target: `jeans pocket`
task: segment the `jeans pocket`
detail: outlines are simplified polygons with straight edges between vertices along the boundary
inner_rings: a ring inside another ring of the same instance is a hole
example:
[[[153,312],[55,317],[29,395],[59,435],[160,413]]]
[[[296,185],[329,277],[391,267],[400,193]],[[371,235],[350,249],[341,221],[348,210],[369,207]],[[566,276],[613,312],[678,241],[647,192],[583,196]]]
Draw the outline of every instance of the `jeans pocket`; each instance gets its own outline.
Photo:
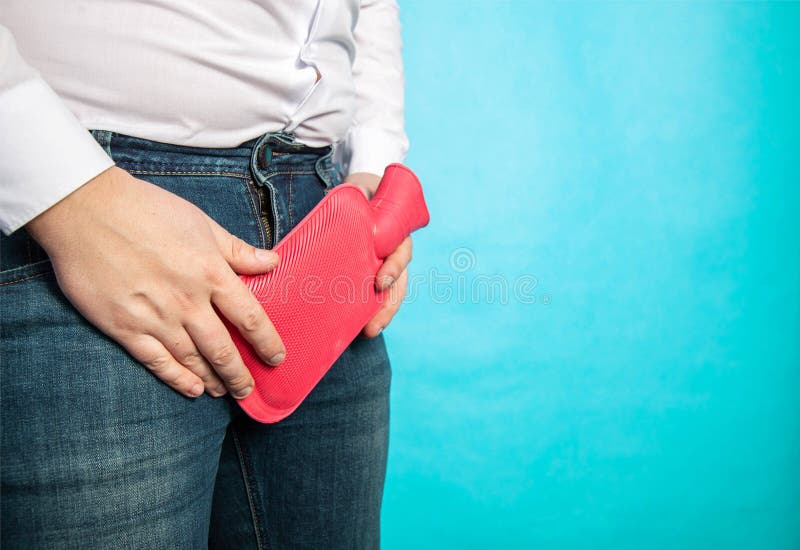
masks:
[[[0,235],[0,285],[7,285],[25,281],[42,275],[52,271],[52,265],[45,251],[29,235],[23,228],[9,235]]]

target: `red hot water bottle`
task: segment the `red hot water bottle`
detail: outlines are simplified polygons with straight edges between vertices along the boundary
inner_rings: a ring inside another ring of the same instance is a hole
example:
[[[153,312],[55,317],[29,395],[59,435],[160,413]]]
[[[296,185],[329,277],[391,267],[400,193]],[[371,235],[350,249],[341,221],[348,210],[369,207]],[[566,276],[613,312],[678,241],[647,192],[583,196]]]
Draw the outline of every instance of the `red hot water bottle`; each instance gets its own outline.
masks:
[[[239,403],[251,418],[266,423],[277,422],[293,412],[378,310],[388,291],[375,291],[375,276],[384,259],[413,231],[428,224],[429,216],[419,181],[408,168],[399,164],[389,165],[372,200],[368,201],[358,187],[346,184],[335,187],[273,249],[281,257],[279,266],[267,274],[241,277],[271,319],[287,350],[285,362],[276,367],[262,362],[241,335],[229,324],[233,340],[255,381],[255,390]]]

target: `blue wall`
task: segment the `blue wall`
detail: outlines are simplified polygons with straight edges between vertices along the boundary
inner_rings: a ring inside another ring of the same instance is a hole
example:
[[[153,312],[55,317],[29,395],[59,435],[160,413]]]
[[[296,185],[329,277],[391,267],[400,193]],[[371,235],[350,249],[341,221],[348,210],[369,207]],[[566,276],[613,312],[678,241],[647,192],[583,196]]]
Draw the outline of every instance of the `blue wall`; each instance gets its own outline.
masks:
[[[433,221],[416,239],[413,295],[387,333],[393,359],[392,438],[384,510],[385,549],[502,548],[799,548],[800,536],[800,12],[798,3],[558,3],[401,0],[407,79],[407,122],[412,148],[408,161],[425,183]],[[485,292],[487,278],[510,289],[506,302]]]

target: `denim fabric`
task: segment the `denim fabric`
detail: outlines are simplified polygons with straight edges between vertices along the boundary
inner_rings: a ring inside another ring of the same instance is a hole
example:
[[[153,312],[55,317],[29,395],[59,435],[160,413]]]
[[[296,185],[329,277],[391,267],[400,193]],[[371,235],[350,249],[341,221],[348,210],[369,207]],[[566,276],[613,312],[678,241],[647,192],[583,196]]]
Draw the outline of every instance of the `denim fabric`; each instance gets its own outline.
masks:
[[[1,535],[3,548],[195,548],[376,548],[379,544],[379,517],[387,454],[390,369],[383,339],[356,339],[297,411],[279,424],[261,425],[247,418],[230,397],[187,399],[167,388],[119,347],[85,321],[63,296],[44,252],[22,230],[0,240],[0,270],[2,441]],[[269,246],[289,231],[339,180],[329,148],[311,149],[295,142],[290,134],[268,135],[231,150],[198,149],[156,143],[107,132],[92,133],[119,166],[198,205],[225,228],[255,246]]]

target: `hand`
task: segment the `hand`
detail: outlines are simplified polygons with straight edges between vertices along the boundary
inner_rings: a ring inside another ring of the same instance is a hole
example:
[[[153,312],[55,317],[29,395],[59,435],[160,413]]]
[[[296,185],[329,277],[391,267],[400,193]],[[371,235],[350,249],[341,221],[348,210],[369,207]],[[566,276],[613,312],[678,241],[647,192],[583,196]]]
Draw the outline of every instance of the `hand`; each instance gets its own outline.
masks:
[[[411,237],[407,237],[396,250],[385,259],[376,276],[376,290],[382,290],[389,289],[381,308],[362,330],[363,335],[370,338],[376,337],[387,326],[398,311],[407,290],[408,274],[407,267],[412,258],[412,242]],[[380,182],[381,177],[370,173],[361,172],[349,175],[345,182],[358,186],[369,200],[373,196]]]
[[[224,395],[227,388],[235,398],[244,398],[252,391],[254,383],[216,309],[228,319],[266,362],[274,365],[282,362],[286,351],[270,320],[236,273],[257,274],[269,271],[279,263],[276,253],[254,248],[224,230],[197,207],[170,192],[136,178],[113,166],[28,223],[26,228],[50,255],[60,288],[82,315],[123,347],[162,381],[187,397],[197,397],[205,390],[212,396]]]

